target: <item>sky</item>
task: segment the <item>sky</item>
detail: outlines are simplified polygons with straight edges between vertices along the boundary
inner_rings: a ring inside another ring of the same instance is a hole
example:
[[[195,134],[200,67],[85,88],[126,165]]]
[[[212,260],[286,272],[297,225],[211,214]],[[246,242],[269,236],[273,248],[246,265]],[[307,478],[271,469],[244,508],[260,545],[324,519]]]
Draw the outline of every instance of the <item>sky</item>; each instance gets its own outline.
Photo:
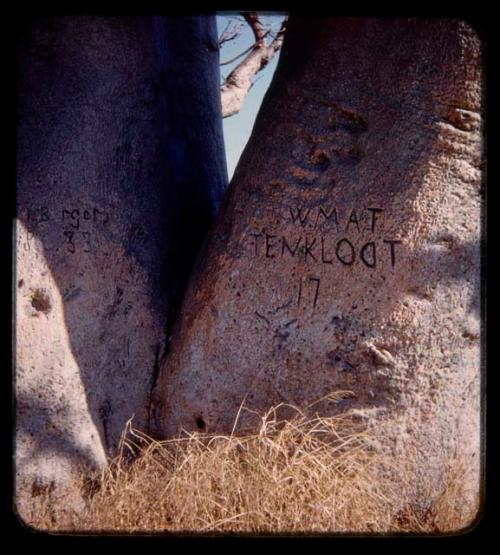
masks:
[[[250,136],[254,122],[264,96],[271,82],[279,57],[279,50],[266,68],[255,76],[253,85],[249,92],[242,109],[239,113],[223,119],[223,129],[229,180],[231,179],[240,156]],[[254,43],[253,33],[248,24],[243,23],[240,36],[234,40],[223,44],[220,53],[221,64],[235,57]],[[242,20],[237,14],[217,15],[217,25],[219,38],[228,23],[237,19]],[[271,25],[273,30],[279,30],[284,15],[270,15],[261,17],[262,21],[266,26]],[[221,65],[221,82],[245,57],[241,57],[233,63],[226,65]]]

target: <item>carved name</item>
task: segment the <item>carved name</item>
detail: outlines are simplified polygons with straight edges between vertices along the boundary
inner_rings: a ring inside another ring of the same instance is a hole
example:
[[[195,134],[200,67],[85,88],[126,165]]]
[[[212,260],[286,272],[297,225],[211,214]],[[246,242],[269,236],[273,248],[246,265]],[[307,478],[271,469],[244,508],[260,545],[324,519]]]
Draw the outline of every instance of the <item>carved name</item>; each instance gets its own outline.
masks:
[[[26,213],[27,221],[35,228],[41,228],[50,222],[62,225],[61,237],[65,247],[66,252],[73,254],[78,251],[89,253],[92,249],[92,225],[99,223],[106,223],[108,220],[108,216],[102,209],[95,207],[78,208],[76,207],[66,207],[56,211],[50,211],[47,206],[41,206],[37,208],[27,208]],[[26,240],[25,249],[29,250],[31,240],[33,236],[33,232],[28,232]],[[46,244],[46,250],[51,250]]]
[[[398,246],[402,240],[389,237],[374,237],[366,241],[366,234],[374,235],[378,232],[379,224],[383,209],[370,207],[360,210],[352,209],[341,218],[338,210],[333,207],[306,208],[302,207],[290,207],[289,211],[291,224],[302,229],[301,234],[260,232],[249,234],[254,239],[253,252],[255,257],[276,258],[290,257],[295,258],[302,257],[305,262],[329,265],[336,263],[346,266],[351,266],[358,262],[369,268],[375,269],[379,260],[384,256],[390,263],[391,267],[395,267],[398,256]],[[364,235],[365,240],[359,240]]]

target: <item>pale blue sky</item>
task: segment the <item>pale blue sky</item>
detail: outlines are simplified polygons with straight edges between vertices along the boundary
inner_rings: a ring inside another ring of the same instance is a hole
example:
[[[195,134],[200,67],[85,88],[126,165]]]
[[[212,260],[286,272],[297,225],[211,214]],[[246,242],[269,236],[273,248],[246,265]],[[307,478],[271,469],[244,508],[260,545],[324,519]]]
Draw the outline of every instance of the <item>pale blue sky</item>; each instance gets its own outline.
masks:
[[[242,110],[233,116],[223,119],[223,128],[229,179],[231,179],[240,156],[250,136],[255,119],[266,91],[270,83],[276,67],[279,56],[279,51],[266,68],[255,77],[253,85],[244,103]],[[244,23],[241,29],[241,34],[238,38],[222,45],[219,59],[224,62],[233,58],[248,48],[254,41],[254,36],[248,24]],[[284,15],[263,15],[262,20],[265,25],[272,25],[273,32],[279,30]],[[242,17],[235,14],[217,16],[218,35],[220,36],[229,21]],[[229,74],[244,58],[243,57],[230,64],[221,66],[221,80]]]

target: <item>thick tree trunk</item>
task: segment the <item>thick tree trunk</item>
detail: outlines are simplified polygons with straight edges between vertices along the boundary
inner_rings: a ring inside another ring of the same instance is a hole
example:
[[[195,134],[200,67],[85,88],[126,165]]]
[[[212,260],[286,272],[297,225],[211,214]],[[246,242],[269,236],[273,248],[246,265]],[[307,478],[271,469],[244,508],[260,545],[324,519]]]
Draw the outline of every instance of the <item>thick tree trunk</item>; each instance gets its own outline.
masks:
[[[169,317],[180,297],[193,260],[221,200],[227,180],[222,137],[217,40],[214,17],[159,18],[145,17],[59,17],[34,20],[23,27],[19,43],[17,222],[16,227],[16,461],[18,508],[29,521],[30,493],[66,482],[78,463],[104,464],[107,456],[115,454],[121,434],[128,419],[141,429],[148,429],[151,393],[168,337]]]
[[[315,411],[353,409],[381,439],[381,447],[402,460],[415,451],[409,483],[426,503],[423,490],[437,492],[447,463],[455,457],[465,457],[471,469],[464,480],[470,491],[469,514],[474,515],[479,493],[480,425],[480,322],[481,66],[479,38],[465,23],[453,20],[377,19],[290,19],[278,69],[232,183],[227,202],[193,275],[168,359],[161,372],[158,393],[163,405],[160,424],[166,437],[182,430],[231,431],[241,403],[259,413],[282,401],[303,407],[334,390],[352,391],[352,396],[339,404],[316,404]],[[239,430],[250,429],[258,424],[251,412],[240,413]]]

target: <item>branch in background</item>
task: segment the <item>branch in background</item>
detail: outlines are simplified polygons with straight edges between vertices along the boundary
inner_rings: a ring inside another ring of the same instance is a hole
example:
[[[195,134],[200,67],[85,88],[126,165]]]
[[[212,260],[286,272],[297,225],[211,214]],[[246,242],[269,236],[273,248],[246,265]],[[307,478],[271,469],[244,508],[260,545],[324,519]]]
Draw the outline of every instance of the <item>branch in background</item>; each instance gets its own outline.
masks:
[[[258,42],[264,38],[265,32],[264,26],[262,24],[257,13],[253,12],[249,13],[243,14],[244,20],[248,23],[251,28],[253,32],[255,37],[255,41]]]
[[[248,93],[253,84],[252,79],[255,75],[264,69],[272,59],[277,51],[281,48],[286,28],[287,18],[284,19],[279,31],[274,37],[264,26],[255,12],[242,14],[254,33],[255,43],[246,51],[224,64],[226,64],[239,58],[248,52],[247,56],[241,62],[227,77],[221,87],[222,118],[231,116],[239,112]]]
[[[219,47],[223,45],[224,43],[229,42],[240,36],[243,23],[240,21],[236,21],[236,23],[229,21],[226,27],[220,36],[218,40]]]
[[[220,66],[227,65],[235,61],[241,57],[246,54],[255,47],[255,44],[253,44],[245,50],[236,56],[231,59],[224,62],[220,62]],[[267,31],[266,35],[270,33],[270,31]]]

